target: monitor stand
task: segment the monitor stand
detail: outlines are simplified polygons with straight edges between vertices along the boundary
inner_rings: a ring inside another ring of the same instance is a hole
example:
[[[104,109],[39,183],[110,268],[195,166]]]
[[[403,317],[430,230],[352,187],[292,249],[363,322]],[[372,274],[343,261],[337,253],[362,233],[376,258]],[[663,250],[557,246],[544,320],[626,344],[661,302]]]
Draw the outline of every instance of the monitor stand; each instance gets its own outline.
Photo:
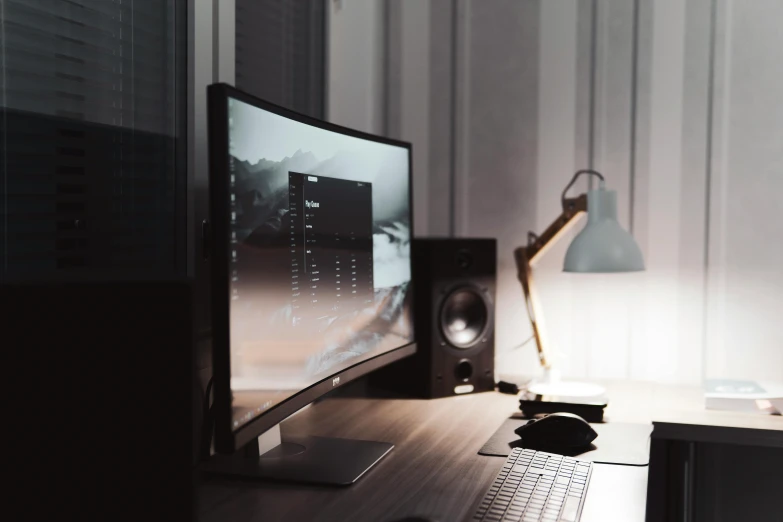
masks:
[[[215,455],[203,468],[206,472],[242,477],[290,482],[346,486],[354,483],[395,447],[391,443],[310,436],[304,437],[286,437],[281,439],[279,424],[260,436],[257,444],[251,443],[231,456]]]

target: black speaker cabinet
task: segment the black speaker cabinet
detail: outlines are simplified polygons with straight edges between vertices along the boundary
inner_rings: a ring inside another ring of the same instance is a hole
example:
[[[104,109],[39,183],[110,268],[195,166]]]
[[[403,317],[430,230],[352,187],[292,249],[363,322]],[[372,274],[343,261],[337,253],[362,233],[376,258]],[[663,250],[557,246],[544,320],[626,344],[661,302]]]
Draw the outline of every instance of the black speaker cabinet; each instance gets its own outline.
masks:
[[[371,379],[371,384],[376,387],[419,397],[431,398],[494,390],[494,311],[496,276],[496,239],[433,238],[414,240],[412,245],[415,328],[418,349],[416,354],[376,372]]]

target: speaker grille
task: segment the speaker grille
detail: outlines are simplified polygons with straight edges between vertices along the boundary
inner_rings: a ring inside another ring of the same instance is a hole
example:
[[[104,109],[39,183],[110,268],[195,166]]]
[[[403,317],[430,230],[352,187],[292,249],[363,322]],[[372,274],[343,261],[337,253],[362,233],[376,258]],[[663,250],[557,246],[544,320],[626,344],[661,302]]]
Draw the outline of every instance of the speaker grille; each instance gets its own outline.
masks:
[[[468,349],[480,342],[487,329],[490,315],[487,303],[478,289],[469,287],[462,287],[452,291],[443,301],[440,314],[440,327],[444,338],[449,344],[458,349]]]

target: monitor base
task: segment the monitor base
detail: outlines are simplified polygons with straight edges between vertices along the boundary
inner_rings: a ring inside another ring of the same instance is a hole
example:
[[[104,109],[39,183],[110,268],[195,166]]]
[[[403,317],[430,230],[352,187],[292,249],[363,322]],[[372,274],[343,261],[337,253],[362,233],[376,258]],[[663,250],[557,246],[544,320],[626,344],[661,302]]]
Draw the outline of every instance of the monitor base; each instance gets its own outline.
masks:
[[[259,456],[258,444],[249,444],[246,449],[229,456],[217,455],[203,466],[203,470],[210,473],[255,479],[314,484],[346,486],[354,483],[382,458],[392,450],[393,444],[381,442],[308,436],[309,437],[285,437],[279,445]]]

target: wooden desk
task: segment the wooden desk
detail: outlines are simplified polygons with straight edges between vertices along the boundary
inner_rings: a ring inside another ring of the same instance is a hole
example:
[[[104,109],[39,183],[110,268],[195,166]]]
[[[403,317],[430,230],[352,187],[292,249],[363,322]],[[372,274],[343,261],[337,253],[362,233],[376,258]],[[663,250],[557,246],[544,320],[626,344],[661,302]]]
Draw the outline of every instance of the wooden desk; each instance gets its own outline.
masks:
[[[386,441],[394,443],[395,449],[355,484],[347,488],[312,487],[257,483],[242,483],[213,479],[202,488],[201,503],[204,521],[298,521],[319,520],[378,521],[393,520],[417,513],[437,516],[442,522],[465,519],[471,509],[471,500],[480,497],[493,479],[504,459],[477,455],[477,451],[505,418],[516,410],[516,397],[492,393],[474,395],[434,400],[329,399],[316,404],[280,425],[284,434],[305,433],[316,435]]]
[[[705,426],[735,428],[746,430],[762,430],[774,439],[783,444],[783,417],[750,413],[712,410],[707,410],[704,405],[703,390],[698,386],[685,386],[633,381],[606,381],[601,383],[607,388],[609,404],[606,410],[606,417],[608,421],[636,422],[643,423],[652,422],[656,425],[674,425],[678,424],[696,427]]]
[[[441,522],[457,522],[469,518],[503,462],[504,458],[480,456],[476,453],[503,421],[518,409],[517,397],[493,392],[473,395],[432,400],[345,398],[326,399],[282,423],[283,434],[304,434],[387,441],[395,443],[395,449],[355,484],[347,488],[333,488],[279,484],[211,478],[200,488],[199,503],[202,521],[337,521],[378,522],[391,521],[413,515],[422,515]],[[686,421],[704,426],[750,427],[769,431],[783,430],[782,418],[709,411],[705,410],[699,387],[676,387],[645,383],[606,382],[610,401],[605,414],[609,421],[648,422],[661,419],[673,423]],[[582,522],[643,521],[647,482],[647,467],[595,465],[610,471],[591,483],[582,518]]]
[[[518,399],[514,396],[492,393],[487,393],[433,400],[338,398],[321,401],[282,424],[283,434],[305,434],[387,441],[395,444],[394,450],[355,484],[347,488],[330,488],[237,481],[212,478],[201,489],[199,503],[203,521],[331,521],[391,521],[415,514],[424,515],[441,522],[462,521],[472,514],[505,458],[480,456],[476,453],[505,419],[518,410]],[[627,503],[624,511],[636,514],[636,520],[642,520],[647,468],[623,467],[613,474],[603,475],[606,483],[590,485],[594,497],[585,507],[583,522],[605,520],[597,516],[604,500],[616,492],[618,484],[629,484],[635,499]]]

